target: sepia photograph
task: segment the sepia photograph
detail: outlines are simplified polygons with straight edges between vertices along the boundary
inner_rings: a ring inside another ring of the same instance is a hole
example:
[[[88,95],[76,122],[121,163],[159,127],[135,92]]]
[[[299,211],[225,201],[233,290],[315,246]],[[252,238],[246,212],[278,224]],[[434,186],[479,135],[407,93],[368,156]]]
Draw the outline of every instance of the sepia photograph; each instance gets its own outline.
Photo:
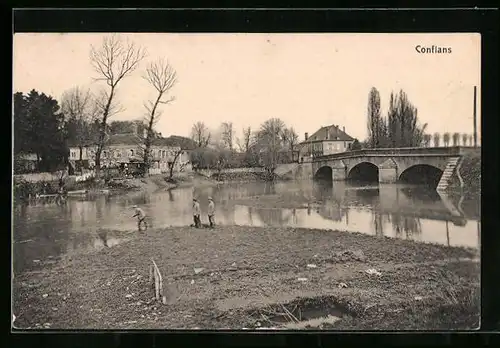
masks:
[[[112,330],[476,330],[480,327],[481,153],[481,34],[468,33],[17,33],[13,35],[12,156],[12,271],[11,326],[20,330]]]

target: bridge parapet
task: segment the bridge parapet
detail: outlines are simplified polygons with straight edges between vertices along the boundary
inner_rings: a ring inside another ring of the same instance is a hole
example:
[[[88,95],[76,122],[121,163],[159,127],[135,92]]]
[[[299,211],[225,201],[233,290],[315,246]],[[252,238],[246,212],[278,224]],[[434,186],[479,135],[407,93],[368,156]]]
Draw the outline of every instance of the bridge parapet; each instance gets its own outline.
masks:
[[[475,151],[480,152],[480,148],[468,147],[460,147],[441,147],[427,148],[419,147],[397,148],[388,148],[368,149],[358,150],[321,156],[316,157],[313,161],[322,161],[334,159],[339,159],[357,157],[369,156],[373,157],[378,156],[448,156],[460,156],[466,153],[475,152]]]

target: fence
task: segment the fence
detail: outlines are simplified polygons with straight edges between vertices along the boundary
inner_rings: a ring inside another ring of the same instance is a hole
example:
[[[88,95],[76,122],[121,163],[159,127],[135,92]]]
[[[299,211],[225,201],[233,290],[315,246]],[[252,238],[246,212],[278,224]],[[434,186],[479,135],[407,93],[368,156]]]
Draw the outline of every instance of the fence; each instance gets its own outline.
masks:
[[[94,177],[95,177],[95,172],[91,171],[83,174],[82,175],[74,176],[75,181],[78,182],[86,181]]]
[[[155,175],[160,174],[162,173],[162,169],[160,168],[150,168],[148,171],[150,175]],[[166,172],[166,170],[163,171]]]
[[[61,173],[59,172],[51,173],[47,172],[43,172],[41,173],[33,173],[14,175],[14,178],[17,179],[24,180],[30,182],[35,182],[46,181],[44,182],[56,181],[60,179],[61,177]]]

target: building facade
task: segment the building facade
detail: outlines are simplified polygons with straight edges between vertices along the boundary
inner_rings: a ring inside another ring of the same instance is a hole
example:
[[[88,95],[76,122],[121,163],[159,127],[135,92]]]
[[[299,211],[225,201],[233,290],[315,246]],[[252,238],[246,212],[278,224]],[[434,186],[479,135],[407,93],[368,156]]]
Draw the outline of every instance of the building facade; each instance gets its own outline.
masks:
[[[304,140],[299,145],[299,153],[300,161],[306,161],[312,159],[313,157],[350,151],[353,143],[354,139],[345,132],[345,127],[341,130],[338,125],[331,125],[322,127],[310,136],[305,132]]]
[[[106,145],[101,154],[101,167],[106,168],[117,168],[121,166],[135,164],[143,163],[143,139],[135,134],[121,134],[111,135],[108,140]],[[152,160],[150,171],[158,173],[164,173],[169,172],[171,163],[175,160],[174,171],[179,171],[181,168],[189,170],[190,155],[188,150],[181,149],[181,146],[172,146],[167,138],[155,138],[150,148]],[[70,165],[77,171],[80,167],[93,168],[95,165],[95,155],[97,147],[94,144],[89,146],[84,146],[81,150],[81,159],[80,156],[80,146],[69,146],[69,159]]]

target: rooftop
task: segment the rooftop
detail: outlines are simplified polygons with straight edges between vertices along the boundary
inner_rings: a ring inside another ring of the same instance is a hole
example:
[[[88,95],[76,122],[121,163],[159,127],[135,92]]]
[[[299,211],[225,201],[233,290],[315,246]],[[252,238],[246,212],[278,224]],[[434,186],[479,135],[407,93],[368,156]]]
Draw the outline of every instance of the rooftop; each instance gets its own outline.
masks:
[[[338,125],[330,125],[328,126],[324,126],[310,136],[309,135],[308,139],[303,141],[302,143],[316,141],[332,140],[343,141],[352,141],[355,139],[340,129]]]
[[[157,138],[153,139],[152,145],[160,146],[173,147],[180,147],[181,149],[190,150],[194,149],[196,147],[194,141],[188,138],[180,136],[173,135],[166,138]],[[122,134],[114,134],[109,136],[107,144],[110,145],[137,145],[142,143],[143,139],[134,133],[124,133]],[[70,143],[69,146],[71,147],[75,147],[78,145],[74,143]]]

